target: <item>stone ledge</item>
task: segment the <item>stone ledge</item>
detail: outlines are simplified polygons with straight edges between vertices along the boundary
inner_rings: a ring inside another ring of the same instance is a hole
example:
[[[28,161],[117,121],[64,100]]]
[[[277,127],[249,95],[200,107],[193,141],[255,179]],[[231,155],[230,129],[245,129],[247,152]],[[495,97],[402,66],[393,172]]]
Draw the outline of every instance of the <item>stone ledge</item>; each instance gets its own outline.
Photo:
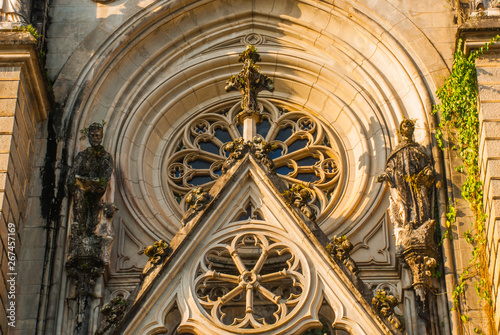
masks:
[[[47,118],[47,114],[51,107],[51,102],[50,95],[51,91],[48,87],[48,82],[45,76],[45,72],[42,66],[36,39],[30,33],[23,31],[0,30],[0,67],[8,67],[19,66],[21,69],[21,76],[26,77],[24,81],[27,85],[32,97],[34,103],[35,117],[38,122]]]

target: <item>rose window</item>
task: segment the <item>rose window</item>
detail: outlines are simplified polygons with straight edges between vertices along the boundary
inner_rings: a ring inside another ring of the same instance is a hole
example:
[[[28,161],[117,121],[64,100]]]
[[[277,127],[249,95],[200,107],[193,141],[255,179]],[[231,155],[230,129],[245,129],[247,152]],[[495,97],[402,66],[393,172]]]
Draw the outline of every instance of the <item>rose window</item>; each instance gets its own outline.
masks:
[[[291,248],[276,239],[257,234],[246,234],[224,240],[206,252],[199,265],[194,287],[197,299],[207,317],[218,326],[227,327],[234,331],[243,332],[279,324],[294,312],[305,297],[308,283],[304,271],[303,261],[299,259]]]
[[[262,105],[263,121],[257,125],[257,134],[278,148],[269,154],[276,166],[276,172],[286,184],[304,184],[313,190],[314,196],[310,205],[314,207],[320,215],[333,207],[340,195],[342,161],[335,146],[336,140],[334,134],[326,125],[313,115],[304,111],[293,111],[283,108],[279,108],[261,98]],[[209,110],[192,119],[184,128],[181,135],[174,139],[175,144],[166,157],[164,165],[167,187],[172,192],[166,195],[181,216],[185,210],[185,198],[187,193],[196,187],[210,188],[221,174],[221,167],[229,153],[224,150],[224,146],[228,143],[242,137],[242,126],[236,123],[236,115],[241,111],[239,102],[231,108]]]

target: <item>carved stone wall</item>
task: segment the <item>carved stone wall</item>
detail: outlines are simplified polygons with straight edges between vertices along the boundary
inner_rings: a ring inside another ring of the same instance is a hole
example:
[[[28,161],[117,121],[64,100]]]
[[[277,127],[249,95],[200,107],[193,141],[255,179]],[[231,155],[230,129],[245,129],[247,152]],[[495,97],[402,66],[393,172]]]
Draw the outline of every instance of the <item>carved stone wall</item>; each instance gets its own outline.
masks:
[[[301,173],[311,179],[308,187],[314,189],[314,178],[324,178],[325,184],[334,181],[336,193],[330,194],[327,185],[320,201],[311,198],[307,206],[316,210],[316,221],[329,237],[346,235],[353,245],[351,255],[359,268],[359,276],[375,288],[388,282],[402,291],[391,222],[386,212],[389,203],[381,185],[374,181],[381,172],[390,152],[398,143],[396,132],[400,121],[405,117],[418,119],[415,140],[427,147],[431,142],[433,93],[449,70],[455,42],[453,14],[446,0],[402,1],[396,7],[393,1],[298,1],[133,0],[97,3],[89,0],[50,1],[50,24],[47,36],[47,69],[61,113],[53,127],[59,142],[54,154],[55,179],[63,178],[72,157],[86,146],[77,133],[91,122],[104,120],[108,123],[103,145],[116,160],[116,187],[110,191],[119,210],[114,221],[116,239],[103,280],[96,284],[103,304],[119,294],[131,292],[138,282],[147,258],[139,254],[156,240],[170,241],[180,228],[185,210],[183,198],[194,184],[192,179],[179,176],[181,167],[196,177],[214,177],[206,166],[196,169],[185,150],[206,154],[203,145],[217,141],[213,133],[193,135],[189,128],[194,120],[201,120],[209,114],[215,118],[206,120],[214,133],[222,123],[236,134],[238,125],[223,113],[238,104],[239,94],[224,91],[226,80],[240,71],[237,56],[248,44],[256,45],[262,57],[261,72],[275,81],[275,92],[261,92],[262,106],[272,108],[277,126],[294,123],[296,137],[283,138],[284,147],[294,154],[277,161],[282,176],[291,180]],[[47,299],[48,308],[25,316],[31,326],[38,316],[40,329],[48,334],[70,332],[63,302],[71,288],[61,266],[48,269],[56,274]],[[66,242],[70,202],[61,194],[61,231],[54,245],[54,259],[60,266],[67,255]],[[240,209],[242,216],[257,217],[263,214],[254,210],[257,202],[255,198]],[[323,139],[315,137],[308,125],[298,125],[303,117],[329,134]],[[32,219],[38,230],[45,225],[37,207],[32,205]],[[182,178],[182,193],[178,200],[171,185]],[[33,284],[31,296],[35,301],[43,284]],[[210,163],[225,156],[221,150],[214,155]],[[99,318],[98,306],[93,306],[95,321]],[[176,154],[182,161],[169,161]],[[184,136],[190,143],[177,141]]]

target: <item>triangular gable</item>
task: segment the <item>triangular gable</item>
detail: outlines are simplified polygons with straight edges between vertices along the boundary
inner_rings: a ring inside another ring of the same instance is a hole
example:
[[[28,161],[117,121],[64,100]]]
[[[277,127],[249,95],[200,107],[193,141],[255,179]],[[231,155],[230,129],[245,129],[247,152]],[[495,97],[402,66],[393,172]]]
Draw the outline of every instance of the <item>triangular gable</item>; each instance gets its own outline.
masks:
[[[179,333],[208,334],[301,334],[308,329],[321,326],[318,313],[325,300],[336,314],[332,323],[357,334],[384,334],[390,332],[373,310],[359,290],[360,285],[352,282],[353,276],[349,277],[330,256],[324,247],[327,239],[318,226],[297,209],[288,204],[282,195],[285,190],[284,183],[251,155],[247,155],[216,182],[210,191],[209,203],[201,210],[190,213],[188,221],[171,242],[172,254],[163,263],[148,274],[134,296],[134,301],[125,318],[125,323],[114,333],[127,334],[150,334],[161,331],[167,334],[173,333],[173,328],[179,327]],[[262,217],[239,219],[250,202]],[[173,305],[178,308],[180,315],[180,325],[172,323],[167,316]]]

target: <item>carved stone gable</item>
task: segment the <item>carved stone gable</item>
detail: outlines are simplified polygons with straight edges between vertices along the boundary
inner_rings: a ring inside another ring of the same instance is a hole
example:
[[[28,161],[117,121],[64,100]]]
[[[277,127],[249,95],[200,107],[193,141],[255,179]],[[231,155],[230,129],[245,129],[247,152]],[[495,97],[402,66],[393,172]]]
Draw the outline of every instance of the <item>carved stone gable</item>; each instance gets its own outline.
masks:
[[[316,224],[282,195],[288,189],[277,175],[268,172],[263,164],[251,154],[247,154],[218,179],[207,194],[208,202],[188,220],[176,236],[169,243],[172,251],[163,263],[154,270],[146,274],[136,293],[129,302],[131,306],[123,324],[115,330],[115,334],[127,333],[142,334],[171,327],[161,315],[173,314],[176,307],[181,315],[178,327],[178,332],[214,335],[245,334],[301,334],[307,330],[321,328],[320,316],[317,311],[327,308],[336,312],[328,314],[334,319],[328,321],[349,329],[358,329],[367,334],[384,334],[390,331],[377,316],[371,305],[371,292],[366,290],[360,282],[353,283],[340,264],[332,258],[325,248],[328,240]]]

